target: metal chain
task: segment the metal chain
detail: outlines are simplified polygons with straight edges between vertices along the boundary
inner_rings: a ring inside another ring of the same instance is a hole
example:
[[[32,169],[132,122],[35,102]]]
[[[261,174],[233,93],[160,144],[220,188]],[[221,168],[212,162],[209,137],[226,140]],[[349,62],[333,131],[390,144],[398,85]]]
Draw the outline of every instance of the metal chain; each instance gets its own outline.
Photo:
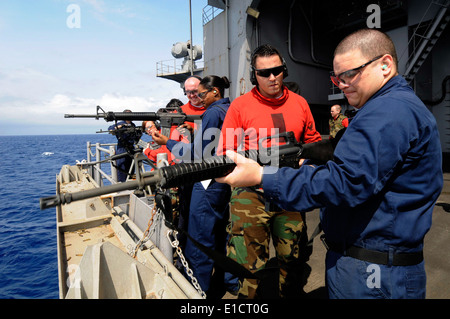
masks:
[[[178,232],[179,231],[173,230],[169,230],[167,233],[167,237],[172,247],[175,248],[177,253],[180,258],[182,264],[185,268],[186,270],[186,274],[190,277],[191,281],[191,282],[194,287],[199,293],[204,300],[206,298],[206,294],[201,288],[196,278],[194,277],[192,269],[190,269],[187,261],[184,256],[180,247],[179,246],[179,242],[177,238]],[[174,239],[173,242],[170,237],[172,234]]]
[[[156,209],[156,205],[154,205],[152,210],[151,217],[149,220],[147,229],[146,230],[143,235],[143,236],[136,245],[133,250],[133,251],[130,252],[130,255],[134,258],[136,258],[137,253],[139,249],[150,237],[151,236],[150,229],[153,223],[154,218],[157,212],[159,213],[159,209]],[[155,231],[153,228],[153,232]]]
[[[176,249],[176,252],[180,258],[182,264],[186,270],[186,274],[191,278],[191,282],[194,287],[199,293],[204,300],[206,298],[206,294],[201,288],[199,284],[197,279],[194,277],[192,269],[190,269],[187,261],[183,254],[182,250],[179,246],[179,242],[177,238],[178,231],[174,230],[169,230],[167,233],[167,237],[171,246]],[[139,249],[148,239],[151,236],[150,229],[153,223],[155,215],[160,216],[162,212],[159,208],[158,210],[155,205],[152,210],[152,214],[150,219],[148,223],[148,226],[142,237],[133,249],[130,249],[130,255],[134,258],[136,258],[136,255]],[[174,240],[172,242],[170,236],[173,235]],[[153,233],[155,230],[153,228]]]

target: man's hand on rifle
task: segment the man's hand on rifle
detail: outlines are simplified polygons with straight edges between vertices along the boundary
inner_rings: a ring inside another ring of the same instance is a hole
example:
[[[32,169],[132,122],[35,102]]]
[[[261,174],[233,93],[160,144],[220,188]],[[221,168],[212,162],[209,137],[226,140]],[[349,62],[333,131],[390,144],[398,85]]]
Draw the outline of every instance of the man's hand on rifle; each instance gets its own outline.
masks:
[[[181,134],[186,135],[188,134],[188,130],[192,135],[194,132],[194,128],[190,125],[188,123],[184,123],[177,127],[177,129]]]
[[[155,142],[160,145],[166,145],[169,138],[161,134],[160,132],[156,131],[152,133],[152,137]]]
[[[224,177],[214,179],[221,183],[226,183],[233,187],[245,187],[259,185],[262,181],[262,177],[263,167],[259,165],[256,161],[249,159],[233,151],[226,151],[226,155],[236,163],[236,166],[232,172]]]

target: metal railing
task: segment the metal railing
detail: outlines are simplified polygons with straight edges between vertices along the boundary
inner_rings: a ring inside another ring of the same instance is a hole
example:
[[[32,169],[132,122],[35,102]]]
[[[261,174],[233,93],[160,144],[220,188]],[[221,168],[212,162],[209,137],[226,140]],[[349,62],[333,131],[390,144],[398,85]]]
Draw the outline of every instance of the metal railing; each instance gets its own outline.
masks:
[[[99,186],[104,186],[104,179],[108,180],[112,184],[117,184],[117,169],[114,165],[112,161],[104,162],[102,163],[102,153],[105,159],[107,154],[110,158],[111,156],[115,155],[115,147],[118,143],[114,143],[102,144],[98,143],[92,144],[88,140],[87,145],[87,163],[94,161],[99,163],[93,165],[88,168],[90,174],[94,179]],[[109,174],[102,169],[102,164],[109,165],[111,174]],[[95,147],[95,152],[91,152],[93,147]]]
[[[432,49],[443,30],[447,24],[449,19],[447,10],[450,4],[450,0],[437,0],[435,1],[431,1],[428,7],[422,17],[419,23],[415,28],[413,33],[408,42],[408,44],[400,56],[399,61],[403,59],[405,53],[409,48],[411,52],[407,58],[405,76],[408,81],[412,80],[420,67]],[[425,19],[433,9],[437,10],[435,14],[431,20],[425,22]],[[438,28],[440,24],[442,28]]]
[[[169,74],[176,74],[189,72],[189,69],[183,68],[183,59],[173,59],[171,60],[166,60],[160,61],[156,63],[156,74],[157,76],[161,76]],[[198,69],[202,69],[204,65],[204,61],[195,61],[194,64],[194,71]]]
[[[88,141],[87,144],[87,161],[83,161],[79,164],[85,167],[88,173],[95,181],[100,186],[104,186],[106,180],[111,184],[115,184],[118,183],[118,170],[115,160],[110,160],[110,157],[116,155],[116,149],[117,143],[107,143],[103,144],[99,143],[94,144]],[[136,158],[133,158],[128,175],[129,173],[129,177],[133,179],[143,173],[152,168],[149,163],[138,158],[136,164],[135,162]],[[142,143],[147,143],[141,140],[136,144],[143,149]],[[150,195],[151,193],[150,188],[148,186],[147,190]]]
[[[204,7],[202,11],[202,18],[203,26],[205,25],[212,20],[217,16],[225,10],[221,9],[220,9],[216,7],[207,5],[207,6]]]
[[[156,67],[156,75],[159,76],[166,74],[181,73],[182,67],[181,63],[177,64],[178,60],[177,59],[173,59],[171,60],[165,60],[157,62]]]

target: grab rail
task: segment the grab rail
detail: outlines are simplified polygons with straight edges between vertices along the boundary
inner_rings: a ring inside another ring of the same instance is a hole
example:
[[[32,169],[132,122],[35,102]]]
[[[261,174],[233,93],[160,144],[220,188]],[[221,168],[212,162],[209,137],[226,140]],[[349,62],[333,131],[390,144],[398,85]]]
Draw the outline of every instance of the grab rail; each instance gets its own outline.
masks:
[[[93,165],[88,168],[90,176],[91,175],[100,187],[104,185],[104,179],[108,180],[112,184],[117,183],[117,169],[114,165],[112,161],[109,161],[110,169],[111,173],[110,175],[102,169],[102,164],[108,164],[106,163],[102,163],[102,154],[109,155],[110,157],[115,155],[115,147],[118,143],[108,143],[104,144],[98,143],[92,144],[88,140],[87,145],[87,162],[91,162],[94,157],[95,161],[99,163]],[[95,152],[91,152],[93,147],[95,147]],[[110,148],[104,148],[108,146]]]

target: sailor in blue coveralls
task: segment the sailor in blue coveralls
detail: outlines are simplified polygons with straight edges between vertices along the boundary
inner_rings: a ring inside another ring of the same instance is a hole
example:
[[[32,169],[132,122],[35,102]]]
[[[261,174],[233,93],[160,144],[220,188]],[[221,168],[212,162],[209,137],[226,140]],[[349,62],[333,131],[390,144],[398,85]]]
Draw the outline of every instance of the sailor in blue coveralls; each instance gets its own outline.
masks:
[[[398,73],[395,48],[390,38],[379,30],[370,29],[358,31],[345,38],[338,46],[335,52],[333,81],[345,94],[350,105],[359,109],[336,147],[333,160],[322,166],[303,165],[297,170],[290,168],[261,167],[247,159],[247,164],[238,164],[233,173],[218,180],[236,186],[262,183],[265,195],[285,209],[293,211],[306,211],[321,207],[320,219],[328,249],[326,257],[326,283],[330,298],[425,298],[426,280],[422,250],[425,235],[431,226],[433,208],[443,186],[442,161],[441,147],[435,118]],[[228,153],[231,158],[242,160],[237,154]]]
[[[230,86],[227,78],[211,75],[202,79],[198,87],[198,95],[206,108],[192,143],[188,144],[169,139],[157,133],[153,134],[153,139],[159,144],[165,144],[172,154],[185,162],[200,161],[215,155],[223,121],[230,104],[229,98],[224,98],[224,90]],[[231,195],[231,190],[229,186],[212,180],[208,182],[198,182],[194,184],[191,199],[189,213],[188,232],[190,236],[200,243],[225,255],[227,237],[226,228],[229,218],[229,202]],[[194,276],[198,281],[201,287],[206,293],[208,298],[214,299],[221,298],[226,291],[235,292],[238,287],[238,279],[229,273],[224,273],[220,267],[214,267],[214,261],[193,244],[191,240],[187,240],[186,244],[185,253],[189,266],[193,271]]]
[[[125,128],[133,128],[137,126],[131,121],[120,121],[108,127],[108,130],[113,132],[116,137],[118,141],[116,148],[116,155],[126,153],[128,153],[128,156],[125,156],[116,160],[117,172],[117,176],[118,182],[125,182],[128,176],[129,171],[132,164],[133,158],[134,143],[138,142],[143,133],[139,132],[122,132],[118,129]],[[127,109],[122,112],[130,112],[132,111]]]

